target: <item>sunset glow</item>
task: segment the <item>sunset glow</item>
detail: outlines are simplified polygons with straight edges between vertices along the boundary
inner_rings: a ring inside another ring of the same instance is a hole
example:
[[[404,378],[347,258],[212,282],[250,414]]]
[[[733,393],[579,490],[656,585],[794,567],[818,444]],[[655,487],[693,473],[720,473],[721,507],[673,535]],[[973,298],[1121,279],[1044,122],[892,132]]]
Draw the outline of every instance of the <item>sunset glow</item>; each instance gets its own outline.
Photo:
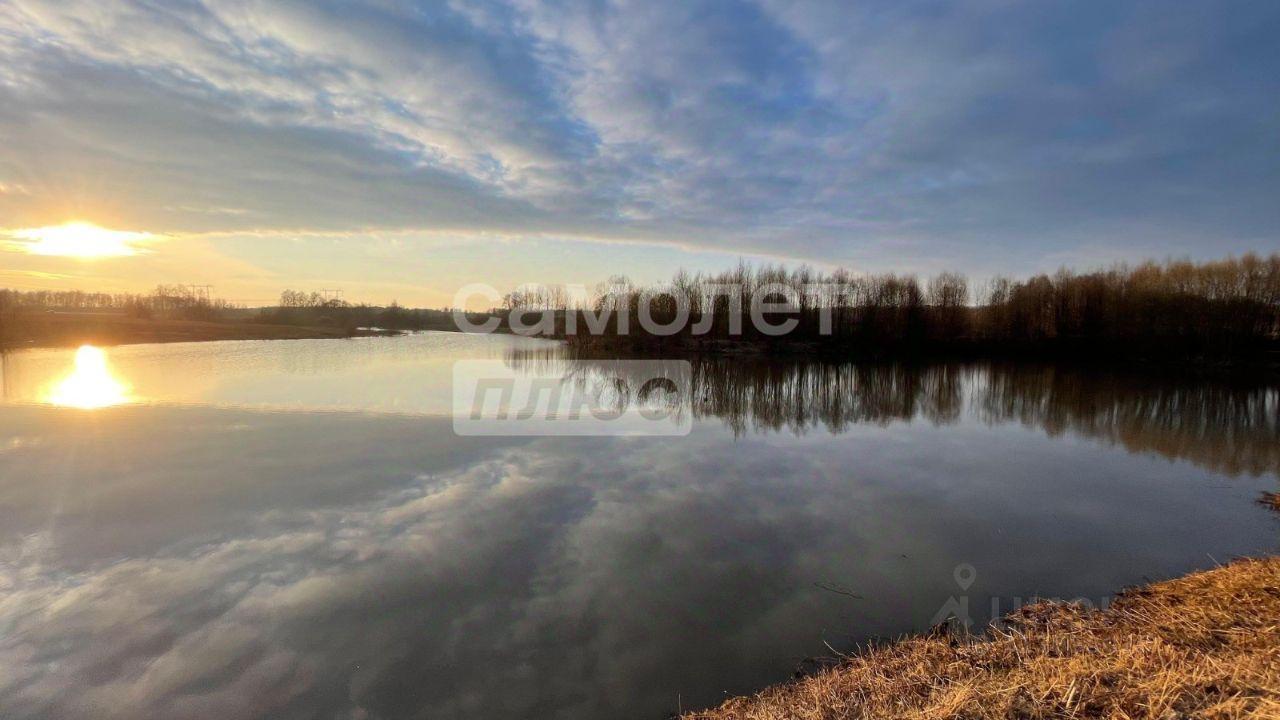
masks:
[[[129,403],[129,387],[112,374],[104,351],[96,347],[86,345],[79,348],[76,354],[72,372],[53,387],[47,401],[54,405],[83,409],[94,409]]]
[[[69,257],[85,259],[130,256],[143,252],[139,245],[154,237],[149,233],[106,229],[87,222],[72,222],[61,225],[19,230],[12,233],[12,237],[18,240],[27,253],[35,255]]]

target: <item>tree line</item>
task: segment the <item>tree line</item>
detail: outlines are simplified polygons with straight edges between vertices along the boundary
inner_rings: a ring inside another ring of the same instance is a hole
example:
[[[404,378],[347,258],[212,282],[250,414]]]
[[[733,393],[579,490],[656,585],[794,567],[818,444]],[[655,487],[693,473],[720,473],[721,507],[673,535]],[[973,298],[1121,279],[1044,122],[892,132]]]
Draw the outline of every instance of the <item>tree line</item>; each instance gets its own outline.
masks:
[[[598,350],[651,352],[666,349],[713,349],[740,343],[787,349],[812,349],[871,356],[903,353],[1052,354],[1111,352],[1213,357],[1275,350],[1280,332],[1280,254],[1247,256],[1200,263],[1184,260],[1142,263],[1083,273],[1066,269],[1021,280],[999,276],[977,287],[960,273],[946,272],[924,279],[908,274],[859,274],[843,270],[740,265],[721,273],[677,273],[669,283],[641,287],[620,276],[609,279],[589,295],[554,286],[531,286],[508,293],[492,312],[467,314],[473,322],[497,316],[498,330],[565,338],[575,347]],[[184,285],[159,285],[150,294],[0,290],[0,313],[40,310],[122,311],[141,318],[228,319],[243,309]],[[278,306],[259,309],[256,320],[263,323],[399,330],[459,330],[453,311],[355,304],[317,294],[285,289]],[[762,308],[770,324],[755,323],[753,312]],[[767,331],[785,323],[785,333]]]
[[[1274,348],[1280,329],[1280,255],[1252,255],[1200,263],[1183,260],[1125,265],[1084,273],[1065,269],[1020,280],[999,276],[976,288],[960,273],[947,272],[925,279],[899,274],[858,275],[845,270],[819,272],[809,268],[753,267],[742,264],[727,272],[710,274],[678,272],[670,283],[642,288],[616,277],[580,306],[554,308],[563,293],[526,291],[508,298],[508,313],[556,309],[556,333],[580,347],[706,346],[726,342],[748,342],[771,346],[803,344],[879,353],[899,351],[1110,351],[1221,355]],[[750,319],[750,308],[769,306],[774,324],[785,318],[792,321],[786,333],[767,333]],[[673,326],[679,330],[656,332],[635,322],[643,311],[652,326]],[[584,332],[587,319],[608,317],[600,332]]]
[[[161,284],[149,293],[111,293],[74,290],[46,290],[24,291],[0,288],[0,312],[31,311],[121,311],[133,317],[143,318],[162,317],[209,320],[218,319],[225,311],[235,308],[232,304],[187,286]]]
[[[354,304],[317,293],[287,289],[282,292],[278,305],[259,308],[254,315],[238,305],[213,297],[198,288],[182,285],[159,285],[149,293],[112,293],[75,290],[47,290],[25,291],[0,289],[0,321],[14,313],[53,312],[112,312],[142,319],[179,319],[212,321],[251,320],[267,324],[348,328],[378,328],[393,330],[455,329],[451,310],[406,308],[395,302],[385,306]]]
[[[399,331],[436,329],[443,330],[454,330],[453,313],[449,310],[407,308],[394,301],[387,305],[353,304],[337,298],[329,298],[317,292],[296,291],[287,289],[281,293],[279,305],[260,309],[257,319],[261,322],[274,324],[336,327],[352,330],[359,328],[375,328]]]

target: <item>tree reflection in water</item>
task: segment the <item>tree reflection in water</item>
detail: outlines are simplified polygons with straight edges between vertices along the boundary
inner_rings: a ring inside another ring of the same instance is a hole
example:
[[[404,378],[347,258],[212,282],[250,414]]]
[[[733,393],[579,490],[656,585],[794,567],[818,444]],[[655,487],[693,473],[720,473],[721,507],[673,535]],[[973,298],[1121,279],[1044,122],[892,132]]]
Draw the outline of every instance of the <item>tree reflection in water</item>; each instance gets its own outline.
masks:
[[[1205,468],[1232,475],[1280,473],[1280,386],[1273,378],[1247,375],[1213,378],[1146,372],[1137,369],[1021,363],[858,364],[784,358],[723,355],[692,357],[690,382],[678,384],[688,396],[668,399],[679,411],[692,412],[696,419],[718,418],[738,434],[789,431],[801,435],[817,428],[840,434],[859,424],[883,425],[921,420],[940,425],[971,421],[993,424],[1017,422],[1055,436],[1068,433],[1119,444],[1132,452],[1154,452],[1166,458],[1189,460]],[[569,357],[559,348],[509,352],[506,361],[514,367],[546,372],[558,368],[568,375],[626,373],[626,364],[588,357]]]

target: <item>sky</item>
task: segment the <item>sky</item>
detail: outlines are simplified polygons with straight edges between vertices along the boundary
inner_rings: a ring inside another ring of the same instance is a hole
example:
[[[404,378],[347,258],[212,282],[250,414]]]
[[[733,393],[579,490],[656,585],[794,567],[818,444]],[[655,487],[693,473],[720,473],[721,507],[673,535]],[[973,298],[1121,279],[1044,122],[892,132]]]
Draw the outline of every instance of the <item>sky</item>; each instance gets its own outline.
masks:
[[[680,269],[715,270],[745,261],[927,274],[954,268],[978,278],[1169,257],[1211,258],[1280,248],[1280,4],[1269,0],[1076,0],[1059,2],[866,0],[645,1],[499,0],[486,1],[0,0],[0,287],[142,290],[161,282],[213,284],[217,295],[248,303],[270,302],[284,289],[341,288],[348,299],[442,305],[467,283],[596,282],[620,273],[648,283]],[[78,221],[109,230],[89,239],[117,251],[98,258],[70,257],[41,229]]]

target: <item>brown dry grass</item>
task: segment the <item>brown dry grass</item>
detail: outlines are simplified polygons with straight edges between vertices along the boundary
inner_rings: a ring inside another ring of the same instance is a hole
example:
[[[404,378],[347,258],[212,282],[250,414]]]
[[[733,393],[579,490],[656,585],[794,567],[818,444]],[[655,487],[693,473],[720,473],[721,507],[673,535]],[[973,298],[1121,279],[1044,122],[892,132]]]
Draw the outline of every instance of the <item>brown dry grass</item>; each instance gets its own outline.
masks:
[[[338,329],[274,325],[243,322],[210,322],[206,321],[132,318],[119,313],[25,313],[0,318],[0,349],[31,347],[74,347],[82,344],[107,345],[235,340],[335,338],[349,337],[350,333]]]
[[[1072,605],[1044,603],[1024,608],[1003,631],[993,630],[988,638],[917,637],[868,651],[831,670],[790,685],[771,688],[753,697],[732,699],[716,710],[686,715],[686,720],[984,719],[993,718],[1112,718],[1116,719],[1235,718],[1280,718],[1280,558],[1237,561],[1227,566],[1125,592],[1105,611],[1091,611]]]

